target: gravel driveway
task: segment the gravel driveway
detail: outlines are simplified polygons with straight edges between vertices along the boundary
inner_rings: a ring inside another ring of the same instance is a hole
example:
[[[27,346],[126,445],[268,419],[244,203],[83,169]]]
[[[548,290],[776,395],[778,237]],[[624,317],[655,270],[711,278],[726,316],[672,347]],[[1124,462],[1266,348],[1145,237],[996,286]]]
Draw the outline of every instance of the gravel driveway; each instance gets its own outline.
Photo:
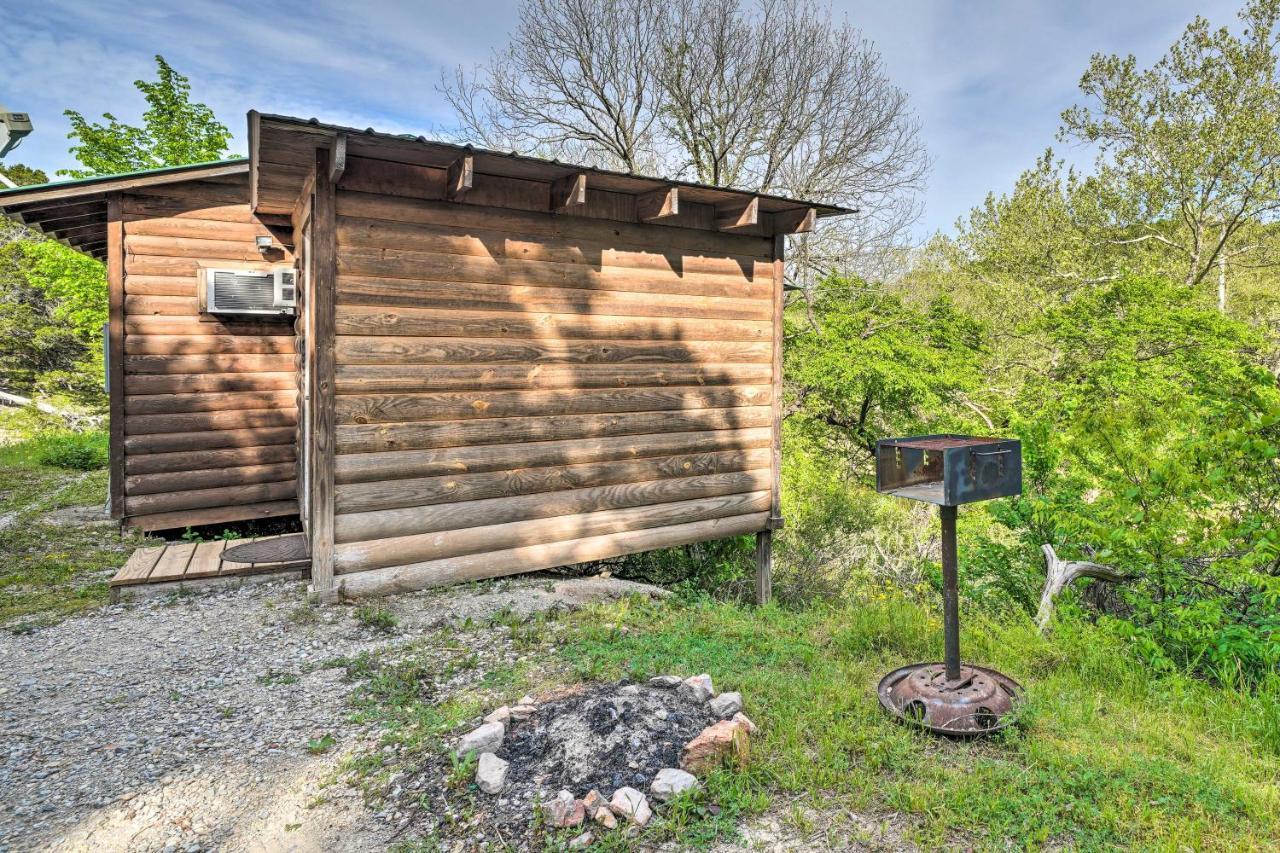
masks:
[[[299,582],[280,582],[116,605],[27,634],[0,634],[0,649],[7,671],[0,689],[0,728],[4,742],[0,776],[0,850],[383,850],[396,834],[388,816],[371,813],[359,793],[336,779],[344,756],[373,746],[378,734],[351,723],[347,695],[352,688],[334,659],[411,643],[458,619],[477,623],[502,610],[528,613],[652,588],[604,578],[562,581],[532,576],[503,584],[406,595],[383,603],[397,615],[398,627],[390,634],[362,624],[348,607],[309,608]],[[314,755],[307,744],[329,735],[337,745]]]

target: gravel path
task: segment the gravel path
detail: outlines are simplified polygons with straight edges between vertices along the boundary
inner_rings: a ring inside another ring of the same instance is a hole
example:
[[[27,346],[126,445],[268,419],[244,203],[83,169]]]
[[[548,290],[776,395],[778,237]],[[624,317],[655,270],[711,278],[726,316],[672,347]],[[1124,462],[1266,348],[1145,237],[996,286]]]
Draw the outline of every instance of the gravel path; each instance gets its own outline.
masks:
[[[349,722],[348,683],[333,660],[411,643],[458,619],[477,623],[502,610],[525,614],[652,588],[601,578],[561,581],[534,576],[492,586],[407,595],[382,603],[396,614],[399,626],[390,634],[362,625],[347,607],[309,608],[299,582],[280,582],[116,605],[27,634],[0,636],[0,652],[7,670],[0,692],[0,850],[384,850],[396,833],[389,816],[370,813],[358,792],[334,780],[343,757],[372,746],[378,734]],[[336,747],[314,756],[306,744],[329,734]]]

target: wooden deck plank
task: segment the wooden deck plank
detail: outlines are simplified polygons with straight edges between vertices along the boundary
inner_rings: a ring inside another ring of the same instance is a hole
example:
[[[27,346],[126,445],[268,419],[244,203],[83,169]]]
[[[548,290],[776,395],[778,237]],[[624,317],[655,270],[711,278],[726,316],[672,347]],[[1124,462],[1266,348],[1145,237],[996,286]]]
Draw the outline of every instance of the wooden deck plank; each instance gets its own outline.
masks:
[[[109,582],[109,586],[118,586],[145,583],[148,577],[168,546],[155,546],[157,547],[140,548],[134,551],[126,563]]]
[[[191,579],[217,576],[220,572],[221,561],[220,556],[227,546],[227,540],[217,540],[199,543],[194,552],[183,576],[184,579]]]
[[[197,543],[173,543],[168,546],[148,578],[150,582],[181,579],[197,547]]]
[[[298,571],[307,567],[307,561],[247,564],[223,563],[220,556],[226,549],[251,542],[279,538],[287,533],[274,536],[252,537],[236,540],[218,540],[196,543],[178,542],[160,546],[137,549],[125,564],[109,582],[112,587],[146,584],[174,583],[188,580],[268,574],[276,572]]]

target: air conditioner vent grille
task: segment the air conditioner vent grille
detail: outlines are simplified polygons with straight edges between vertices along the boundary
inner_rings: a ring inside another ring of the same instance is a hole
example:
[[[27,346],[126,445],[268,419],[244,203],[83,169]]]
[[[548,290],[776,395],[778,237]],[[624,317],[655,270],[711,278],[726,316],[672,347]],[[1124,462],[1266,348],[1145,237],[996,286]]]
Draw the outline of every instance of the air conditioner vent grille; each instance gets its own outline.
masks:
[[[218,271],[213,274],[211,294],[211,308],[216,311],[272,311],[274,306],[274,276],[270,273],[238,273],[230,271]]]

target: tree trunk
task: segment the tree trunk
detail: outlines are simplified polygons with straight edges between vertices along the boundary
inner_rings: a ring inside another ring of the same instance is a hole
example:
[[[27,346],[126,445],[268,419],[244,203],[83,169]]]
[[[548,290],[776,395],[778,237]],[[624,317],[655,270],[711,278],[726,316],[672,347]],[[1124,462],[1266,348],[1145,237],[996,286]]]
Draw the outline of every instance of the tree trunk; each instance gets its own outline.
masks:
[[[1047,567],[1046,581],[1041,597],[1036,622],[1041,632],[1046,631],[1053,614],[1054,600],[1061,591],[1074,580],[1081,577],[1089,577],[1116,583],[1124,583],[1132,578],[1109,567],[1090,562],[1080,561],[1061,561],[1050,544],[1043,544],[1042,549],[1045,556]]]
[[[1220,255],[1218,259],[1218,284],[1217,288],[1218,300],[1218,307],[1221,313],[1226,313],[1227,307],[1226,256]]]

